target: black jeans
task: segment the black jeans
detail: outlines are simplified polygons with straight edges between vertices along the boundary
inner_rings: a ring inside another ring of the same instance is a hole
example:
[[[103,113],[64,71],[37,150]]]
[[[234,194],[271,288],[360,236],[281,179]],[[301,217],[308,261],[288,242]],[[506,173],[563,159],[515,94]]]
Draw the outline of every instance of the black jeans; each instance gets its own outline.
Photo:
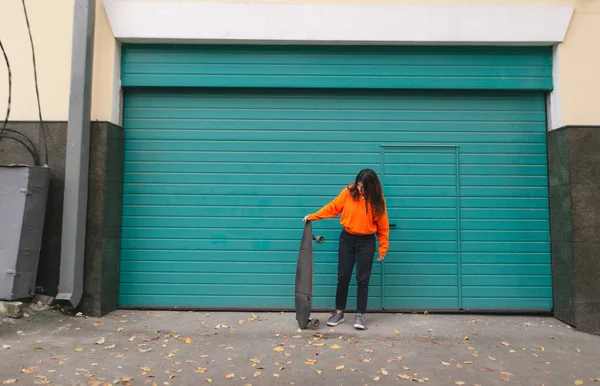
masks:
[[[376,246],[375,235],[353,235],[343,230],[339,238],[338,263],[338,281],[336,295],[336,307],[338,310],[345,311],[349,285],[355,263],[356,263],[357,293],[357,313],[365,313],[366,311],[368,296],[368,289]]]

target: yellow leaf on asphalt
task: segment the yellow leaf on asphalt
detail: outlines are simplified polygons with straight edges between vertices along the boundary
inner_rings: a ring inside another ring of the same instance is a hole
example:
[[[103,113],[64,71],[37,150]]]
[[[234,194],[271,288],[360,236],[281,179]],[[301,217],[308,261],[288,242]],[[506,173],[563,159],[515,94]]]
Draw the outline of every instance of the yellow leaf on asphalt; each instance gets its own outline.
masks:
[[[496,358],[489,356],[487,357],[492,361],[496,361]]]
[[[372,379],[375,381],[379,381],[380,379],[380,377],[378,376],[376,376]]]
[[[107,346],[106,345],[105,349],[112,349],[116,347],[116,346],[114,343],[113,345]]]
[[[191,338],[187,337],[186,337],[184,341],[185,344],[190,344],[194,341]]]
[[[76,348],[75,351],[78,352],[82,352],[84,349],[80,347],[81,348]]]
[[[5,344],[4,344],[1,346],[5,349],[11,349],[12,347],[12,346]]]
[[[284,350],[284,348],[282,347],[277,347],[273,349],[274,351],[279,352],[283,352]]]
[[[150,372],[151,370],[150,368],[146,367],[141,367],[140,369],[145,372]]]
[[[262,362],[261,361],[257,359],[250,359],[250,362],[258,364]]]
[[[101,345],[105,343],[105,339],[103,336],[101,339],[96,342],[96,344]]]
[[[195,372],[200,373],[205,373],[207,370],[207,368],[198,367],[195,371]]]
[[[458,381],[454,383],[457,385],[465,385],[465,383],[466,382]]]
[[[17,379],[13,379],[15,378],[11,379],[8,379],[2,382],[4,383],[1,384],[6,385],[13,384],[17,382]]]
[[[577,380],[573,383],[576,385],[582,385],[585,383],[581,380]]]
[[[510,344],[506,342],[501,342],[500,344],[506,347],[510,347]]]
[[[340,365],[335,368],[337,371],[343,370],[345,366],[344,365]]]
[[[472,364],[472,361],[465,361],[464,364]]]
[[[331,346],[331,349],[341,349],[342,347],[336,344],[335,344]]]
[[[541,349],[542,352],[546,351],[545,350],[545,348],[541,346],[538,347]]]
[[[510,353],[516,353],[516,351],[512,349],[511,348]]]
[[[459,363],[455,365],[457,366],[456,367],[460,369],[464,368],[463,367],[463,365]]]
[[[125,328],[117,328],[117,332],[122,332],[124,329]]]
[[[253,375],[255,378],[261,375],[262,373],[262,371],[256,371]]]
[[[308,360],[304,362],[304,363],[308,365],[312,365],[316,364],[317,360],[313,359],[308,359]]]
[[[500,374],[510,376],[514,376],[516,375],[510,372],[503,371],[501,372],[500,373]]]
[[[395,330],[394,333],[396,334],[400,334],[400,331],[399,330]]]
[[[212,383],[213,379],[212,381],[212,378],[207,378],[206,381],[208,383]]]
[[[20,370],[22,373],[26,373],[29,374],[35,372],[37,370],[37,366],[25,367],[22,366]]]
[[[251,313],[252,317],[256,319],[257,318],[259,317],[253,313]]]
[[[313,347],[322,347],[326,344],[324,343],[315,343],[317,344],[312,344]]]
[[[504,382],[509,382],[510,380],[509,378],[501,377],[499,377],[499,381],[500,380]]]
[[[478,354],[476,351],[474,354],[473,352],[473,357],[478,358]]]
[[[442,364],[446,366],[450,366],[450,363],[442,361],[441,362]]]
[[[382,368],[381,371],[383,375],[388,375],[388,371],[384,368]]]
[[[322,374],[322,370],[316,370],[316,373],[320,375]]]
[[[23,313],[23,315],[25,318],[29,318],[31,316],[27,313]]]
[[[227,374],[225,377],[226,379],[230,379],[234,377],[236,375],[233,373],[229,373],[231,374]]]
[[[272,375],[275,377],[279,377],[279,374],[276,373]]]
[[[354,368],[352,368],[348,369],[352,372],[356,372],[358,370]]]

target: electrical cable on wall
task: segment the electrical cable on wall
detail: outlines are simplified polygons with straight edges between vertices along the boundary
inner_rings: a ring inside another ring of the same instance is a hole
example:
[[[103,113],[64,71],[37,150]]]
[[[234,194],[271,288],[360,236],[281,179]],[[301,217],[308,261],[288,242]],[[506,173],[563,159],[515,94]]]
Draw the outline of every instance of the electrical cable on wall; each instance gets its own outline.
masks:
[[[45,158],[44,165],[48,165],[48,153],[47,140],[46,133],[42,117],[37,76],[37,70],[36,65],[34,45],[32,37],[31,30],[26,7],[25,0],[22,0],[23,7],[31,45],[33,62],[34,76],[35,87],[37,100],[39,117],[44,144]]]
[[[35,166],[39,166],[40,162],[39,156],[32,140],[24,134],[14,129],[7,128],[7,125],[10,115],[12,88],[12,74],[8,57],[1,40],[0,41],[0,49],[1,49],[6,63],[8,75],[8,95],[7,112],[1,129],[0,130],[0,139],[4,138],[12,140],[22,145],[32,156]],[[23,141],[20,137],[24,138]],[[24,142],[25,139],[28,143]],[[10,133],[14,135],[6,134]]]

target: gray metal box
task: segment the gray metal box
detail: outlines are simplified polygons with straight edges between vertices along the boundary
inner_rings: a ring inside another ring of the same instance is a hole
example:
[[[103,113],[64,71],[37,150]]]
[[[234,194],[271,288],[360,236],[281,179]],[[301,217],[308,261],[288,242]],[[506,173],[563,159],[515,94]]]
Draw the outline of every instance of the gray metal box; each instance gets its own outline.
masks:
[[[13,300],[31,297],[34,293],[45,217],[50,173],[50,167],[19,165],[0,165],[0,300]]]

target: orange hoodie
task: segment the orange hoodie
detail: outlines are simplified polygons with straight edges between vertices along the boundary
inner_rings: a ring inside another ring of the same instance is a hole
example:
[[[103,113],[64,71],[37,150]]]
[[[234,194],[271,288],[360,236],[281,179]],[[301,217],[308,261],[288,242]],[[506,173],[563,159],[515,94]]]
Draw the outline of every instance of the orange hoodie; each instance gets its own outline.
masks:
[[[366,211],[366,201],[364,201],[362,195],[358,201],[353,200],[349,188],[344,188],[336,198],[317,212],[309,215],[308,218],[312,221],[335,217],[341,214],[340,224],[350,233],[358,235],[369,234],[375,233],[379,241],[379,254],[384,257],[388,251],[389,241],[389,221],[387,212],[387,208],[383,215],[378,218],[374,216],[372,208],[369,208],[369,212]]]

